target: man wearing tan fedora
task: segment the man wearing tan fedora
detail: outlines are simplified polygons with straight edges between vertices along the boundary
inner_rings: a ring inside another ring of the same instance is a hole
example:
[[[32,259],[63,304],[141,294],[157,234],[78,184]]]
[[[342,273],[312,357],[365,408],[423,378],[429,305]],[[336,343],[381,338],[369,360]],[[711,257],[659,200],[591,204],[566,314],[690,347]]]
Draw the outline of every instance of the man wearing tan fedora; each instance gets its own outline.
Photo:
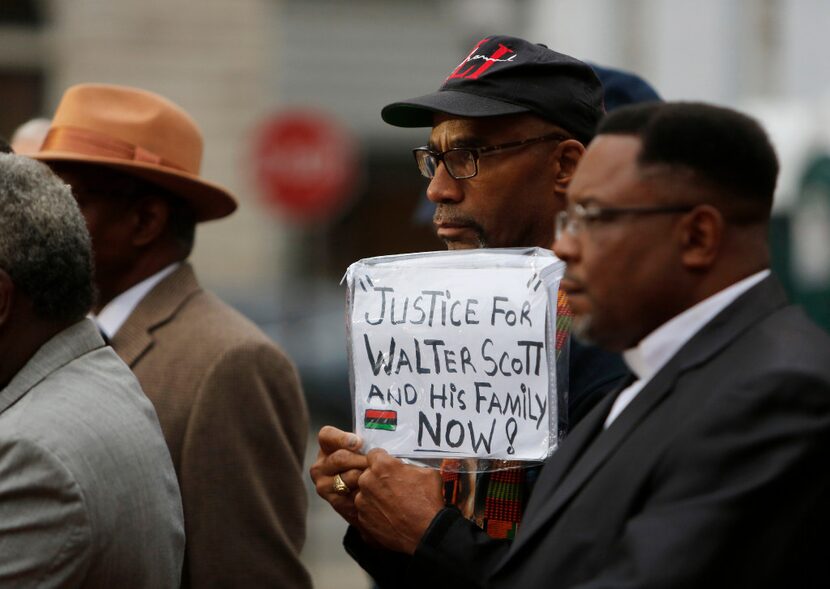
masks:
[[[200,286],[187,259],[192,249],[196,223],[224,217],[236,210],[236,201],[226,190],[199,177],[203,139],[194,121],[179,107],[157,94],[121,86],[84,84],[68,88],[56,110],[49,133],[36,157],[54,169],[72,188],[92,235],[99,299],[93,310],[98,325],[117,353],[132,368],[156,409],[179,478],[184,508],[187,544],[182,587],[310,587],[310,578],[298,556],[304,542],[307,499],[302,479],[302,463],[307,436],[308,418],[296,370],[286,355],[249,321]]]

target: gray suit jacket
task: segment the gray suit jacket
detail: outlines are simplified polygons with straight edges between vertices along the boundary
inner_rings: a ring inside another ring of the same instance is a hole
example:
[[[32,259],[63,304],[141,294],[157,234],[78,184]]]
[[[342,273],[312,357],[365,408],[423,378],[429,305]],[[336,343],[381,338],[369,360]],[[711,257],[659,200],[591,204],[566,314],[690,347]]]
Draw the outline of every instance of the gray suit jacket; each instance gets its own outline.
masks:
[[[153,408],[127,367],[102,340],[92,321],[84,320],[61,332],[45,344],[0,393],[0,588],[48,587],[146,589],[178,588],[184,548],[183,516],[175,472]]]

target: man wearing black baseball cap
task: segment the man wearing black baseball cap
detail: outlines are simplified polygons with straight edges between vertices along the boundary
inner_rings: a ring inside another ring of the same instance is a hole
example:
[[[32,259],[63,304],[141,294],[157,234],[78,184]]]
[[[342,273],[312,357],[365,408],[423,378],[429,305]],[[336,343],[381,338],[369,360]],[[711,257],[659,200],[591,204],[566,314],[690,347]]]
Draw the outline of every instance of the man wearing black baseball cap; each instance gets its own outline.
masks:
[[[385,122],[402,127],[432,127],[428,145],[413,150],[421,174],[430,179],[426,197],[436,205],[433,221],[438,235],[450,249],[485,247],[551,247],[554,239],[554,217],[565,207],[565,190],[603,112],[603,89],[593,70],[581,61],[515,37],[493,36],[481,40],[449,74],[438,92],[388,105],[381,111]],[[325,426],[320,433],[320,454],[311,471],[318,493],[352,525],[346,539],[346,548],[385,588],[406,586],[406,571],[412,560],[406,555],[372,549],[361,541],[355,503],[358,476],[367,466],[367,458],[357,452],[360,442],[356,435]],[[569,418],[573,424],[622,379],[625,370],[618,356],[571,342]],[[435,471],[400,465],[400,483],[387,489],[390,502],[407,511],[408,529],[394,529],[392,533],[407,536],[413,550],[442,506],[440,479]],[[498,522],[487,530],[510,530],[503,540],[493,539],[479,529],[470,538],[471,565],[452,571],[461,587],[485,579],[488,569],[518,527],[518,522]],[[529,487],[523,484],[516,492],[525,494],[518,502],[526,501]]]
[[[563,205],[565,187],[603,112],[602,87],[591,68],[578,60],[517,38],[496,36],[481,40],[450,73],[437,92],[386,106],[380,114],[387,123],[403,127],[432,127],[428,145],[413,151],[421,173],[431,179],[426,197],[436,205],[434,223],[438,234],[450,248],[534,246],[550,247],[553,237],[552,218]]]

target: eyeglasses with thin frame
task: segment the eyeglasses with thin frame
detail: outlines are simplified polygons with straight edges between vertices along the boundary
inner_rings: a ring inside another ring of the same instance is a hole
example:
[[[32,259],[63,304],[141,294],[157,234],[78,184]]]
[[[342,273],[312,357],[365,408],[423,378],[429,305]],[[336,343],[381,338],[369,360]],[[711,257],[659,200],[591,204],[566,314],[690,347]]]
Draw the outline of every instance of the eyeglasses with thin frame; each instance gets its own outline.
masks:
[[[594,204],[585,205],[577,203],[568,210],[559,212],[556,217],[555,230],[555,239],[560,239],[566,232],[573,236],[577,235],[586,227],[600,223],[613,221],[621,216],[628,215],[674,214],[688,212],[694,209],[697,205],[667,205],[628,207],[604,207]]]
[[[515,148],[541,142],[554,140],[563,141],[569,138],[560,134],[549,134],[537,137],[495,145],[479,147],[456,147],[440,152],[432,150],[427,146],[418,147],[412,150],[420,172],[424,177],[432,179],[435,175],[439,161],[443,163],[450,176],[457,180],[468,179],[477,175],[479,170],[478,161],[482,154]]]

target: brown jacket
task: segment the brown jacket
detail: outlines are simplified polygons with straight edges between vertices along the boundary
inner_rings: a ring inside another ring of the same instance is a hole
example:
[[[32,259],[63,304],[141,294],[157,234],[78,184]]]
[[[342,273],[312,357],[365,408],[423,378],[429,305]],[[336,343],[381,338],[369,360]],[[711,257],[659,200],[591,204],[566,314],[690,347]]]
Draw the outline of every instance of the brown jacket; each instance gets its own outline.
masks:
[[[191,266],[186,262],[147,294],[113,338],[112,346],[136,374],[146,394],[154,404],[179,478],[185,514],[186,553],[181,586],[199,589],[214,587],[251,587],[310,588],[310,577],[298,558],[305,539],[307,497],[303,482],[303,460],[308,430],[308,416],[296,370],[286,356],[250,321],[199,286]]]

